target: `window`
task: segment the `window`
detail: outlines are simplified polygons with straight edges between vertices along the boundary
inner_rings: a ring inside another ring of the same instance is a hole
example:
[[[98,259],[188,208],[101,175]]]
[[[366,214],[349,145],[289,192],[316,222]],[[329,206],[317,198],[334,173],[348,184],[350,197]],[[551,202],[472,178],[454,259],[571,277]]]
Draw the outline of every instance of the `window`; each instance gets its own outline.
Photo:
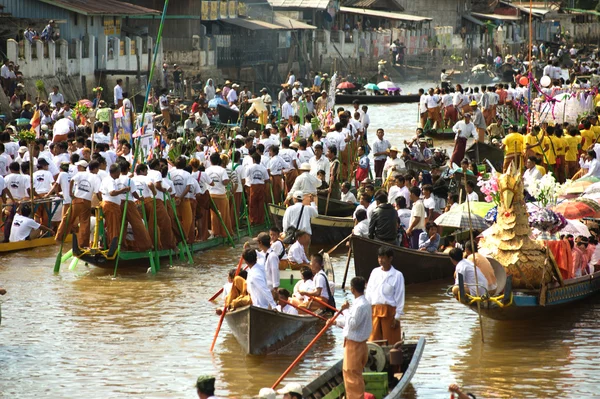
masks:
[[[74,13],[74,25],[77,26],[78,24],[78,14],[76,13]]]

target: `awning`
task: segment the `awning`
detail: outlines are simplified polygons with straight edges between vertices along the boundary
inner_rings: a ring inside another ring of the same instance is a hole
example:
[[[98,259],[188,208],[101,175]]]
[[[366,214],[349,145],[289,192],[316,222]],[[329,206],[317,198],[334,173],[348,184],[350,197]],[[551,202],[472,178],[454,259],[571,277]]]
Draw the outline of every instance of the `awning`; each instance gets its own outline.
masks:
[[[431,21],[432,18],[423,17],[400,13],[392,12],[381,11],[369,9],[364,9],[349,7],[340,7],[340,12],[350,13],[355,14],[375,17],[406,21],[415,22],[422,22]]]
[[[279,9],[293,9],[297,10],[306,9],[310,9],[325,10],[328,5],[330,0],[268,0],[269,4],[274,8]]]
[[[481,26],[486,25],[478,19],[471,16],[472,15],[464,14],[466,15],[462,15],[462,18],[474,24]]]
[[[490,20],[515,21],[520,21],[521,19],[520,17],[516,16],[509,15],[495,14],[487,14],[472,12],[472,15],[478,18],[481,18],[486,20]]]
[[[238,26],[250,30],[283,30],[282,26],[259,20],[247,18],[236,18],[232,19],[224,19],[220,21]]]
[[[273,23],[280,25],[283,29],[292,30],[316,30],[318,27],[288,17],[280,13],[274,13]]]
[[[600,16],[600,12],[593,10],[580,9],[570,8],[564,8],[564,10],[566,10],[572,13],[581,14],[587,14],[591,15]]]

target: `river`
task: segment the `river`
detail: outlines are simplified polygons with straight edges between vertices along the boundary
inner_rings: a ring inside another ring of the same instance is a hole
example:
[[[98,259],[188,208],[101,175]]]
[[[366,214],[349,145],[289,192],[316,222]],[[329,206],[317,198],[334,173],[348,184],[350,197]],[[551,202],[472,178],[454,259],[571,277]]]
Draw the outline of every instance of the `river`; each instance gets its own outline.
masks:
[[[193,265],[175,263],[172,267],[164,266],[156,276],[122,267],[116,280],[110,271],[80,264],[76,271],[69,271],[65,264],[59,276],[52,273],[56,251],[53,247],[0,256],[0,285],[9,290],[2,300],[2,324],[0,328],[0,398],[58,397],[63,398],[195,398],[194,382],[199,374],[214,374],[217,378],[217,396],[248,398],[275,381],[311,338],[302,339],[285,353],[263,357],[244,356],[225,324],[213,353],[209,349],[218,319],[214,312],[216,306],[206,301],[224,282],[228,270],[236,265],[240,250],[239,244],[236,249],[218,248],[195,256]],[[447,385],[457,382],[481,398],[590,398],[598,396],[597,377],[600,372],[600,361],[595,351],[600,340],[600,301],[594,300],[563,313],[553,314],[550,319],[511,323],[483,320],[484,344],[481,339],[477,315],[444,294],[451,280],[407,287],[405,314],[402,325],[408,341],[426,336],[427,345],[419,368],[404,398],[448,398]],[[307,382],[341,358],[343,352],[341,330],[333,327],[320,341],[285,381]],[[416,103],[370,107],[372,127],[384,127],[392,144],[401,145],[401,140],[413,134],[417,116]],[[345,254],[343,249],[332,258],[339,287],[344,272]],[[338,305],[343,302],[345,294],[338,288],[335,294]]]

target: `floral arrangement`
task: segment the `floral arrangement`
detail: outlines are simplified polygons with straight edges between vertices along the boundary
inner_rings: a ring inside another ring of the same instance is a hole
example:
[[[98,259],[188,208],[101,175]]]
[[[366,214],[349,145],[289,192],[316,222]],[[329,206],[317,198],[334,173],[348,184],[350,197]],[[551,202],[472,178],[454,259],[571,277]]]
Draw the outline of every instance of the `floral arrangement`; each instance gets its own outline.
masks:
[[[22,140],[28,143],[33,143],[36,139],[36,132],[32,130],[26,130],[24,129],[19,132],[18,136],[20,141]]]
[[[95,87],[94,89],[93,87],[93,91],[94,93],[98,92],[102,92],[103,91],[103,87]]]
[[[562,195],[571,182],[567,181],[564,185],[558,183],[551,172],[548,172],[540,179],[533,180],[529,185],[527,190],[531,196],[535,198],[539,204],[539,206],[545,208],[549,206],[555,206],[557,203],[558,197]]]
[[[568,224],[564,216],[549,209],[544,208],[540,208],[535,210],[529,214],[529,222],[530,226],[539,230],[546,233],[555,234],[565,227]]]
[[[495,202],[496,206],[500,205],[500,195],[498,191],[498,178],[496,174],[493,174],[488,180],[484,180],[481,176],[478,178],[478,182],[477,184],[480,188],[481,192],[485,195],[485,202]]]
[[[85,116],[83,117],[87,116],[90,109],[89,107],[83,104],[79,103],[78,102],[74,108],[75,113],[78,115]]]

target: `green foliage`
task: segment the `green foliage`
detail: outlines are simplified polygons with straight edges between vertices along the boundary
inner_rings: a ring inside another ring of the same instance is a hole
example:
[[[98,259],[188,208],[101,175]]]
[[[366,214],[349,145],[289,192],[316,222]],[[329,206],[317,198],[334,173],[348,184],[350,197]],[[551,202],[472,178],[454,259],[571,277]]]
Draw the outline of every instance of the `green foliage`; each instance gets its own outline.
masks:
[[[43,81],[41,80],[37,80],[35,84],[36,90],[41,93],[45,91],[45,85]]]

